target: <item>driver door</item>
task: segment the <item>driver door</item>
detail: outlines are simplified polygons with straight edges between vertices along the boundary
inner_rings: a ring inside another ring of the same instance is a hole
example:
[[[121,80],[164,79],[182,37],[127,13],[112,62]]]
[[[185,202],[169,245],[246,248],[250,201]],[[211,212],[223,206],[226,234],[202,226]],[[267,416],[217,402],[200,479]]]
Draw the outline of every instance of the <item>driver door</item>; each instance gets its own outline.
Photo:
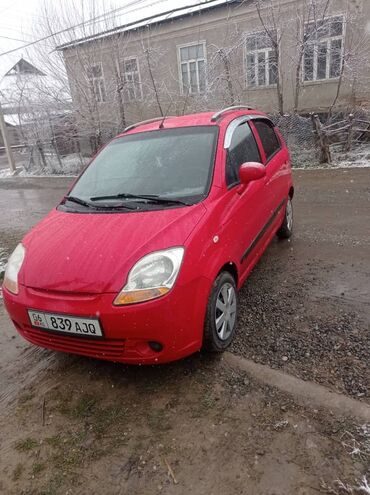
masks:
[[[239,177],[239,169],[242,164],[248,162],[262,162],[262,158],[254,135],[247,121],[235,127],[227,152],[225,168],[225,176],[227,191],[225,199],[224,226],[233,251],[239,263],[241,276],[248,271],[253,254],[253,250],[259,233],[264,226],[266,214],[265,179],[253,181],[241,191]]]

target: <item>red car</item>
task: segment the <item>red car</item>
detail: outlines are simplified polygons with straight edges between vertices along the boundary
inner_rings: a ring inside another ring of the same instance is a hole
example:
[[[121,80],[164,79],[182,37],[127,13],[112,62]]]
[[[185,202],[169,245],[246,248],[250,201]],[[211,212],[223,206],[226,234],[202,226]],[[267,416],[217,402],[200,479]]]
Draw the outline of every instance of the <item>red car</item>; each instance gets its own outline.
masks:
[[[237,318],[239,289],[275,234],[286,239],[292,234],[292,208],[293,188],[289,152],[279,131],[265,114],[247,107],[230,107],[219,112],[155,119],[128,127],[99,152],[55,209],[26,235],[10,257],[5,273],[3,294],[7,310],[17,330],[25,339],[41,347],[125,363],[161,363],[179,359],[203,348],[213,351],[224,351],[234,339]]]

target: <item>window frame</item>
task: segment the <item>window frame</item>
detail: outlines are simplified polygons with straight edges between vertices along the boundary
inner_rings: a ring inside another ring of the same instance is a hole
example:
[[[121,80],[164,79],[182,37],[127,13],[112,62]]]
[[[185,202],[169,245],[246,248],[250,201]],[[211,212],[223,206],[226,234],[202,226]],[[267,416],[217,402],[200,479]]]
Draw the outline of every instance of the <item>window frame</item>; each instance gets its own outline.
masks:
[[[274,123],[270,119],[258,116],[254,119],[252,123],[254,132],[255,132],[257,141],[260,143],[260,155],[263,151],[264,158],[264,162],[262,162],[265,167],[267,167],[272,159],[283,149],[283,145],[279,135],[276,132]],[[271,127],[276,137],[279,146],[272,155],[268,157],[265,149],[260,135],[255,123],[260,121],[265,123]]]
[[[342,18],[342,35],[329,36],[318,39],[310,43],[313,47],[313,78],[309,80],[305,80],[305,52],[304,50],[301,65],[301,82],[306,85],[325,82],[329,82],[338,80],[340,76],[340,72],[338,76],[330,77],[331,59],[331,47],[332,41],[341,40],[341,45],[340,70],[341,72],[344,61],[344,53],[346,37],[346,17],[344,13],[340,13],[336,14],[333,14],[325,18],[325,22],[329,22],[333,19],[338,18]],[[319,45],[321,42],[326,42],[327,51],[326,54],[326,69],[325,78],[318,79],[317,76]],[[306,27],[314,21],[306,21],[303,26],[303,35],[305,35]]]
[[[185,94],[193,95],[199,95],[203,94],[207,90],[201,91],[200,88],[200,82],[198,66],[198,61],[203,61],[205,70],[204,75],[204,84],[206,88],[207,82],[207,76],[206,71],[207,63],[207,59],[206,40],[199,40],[196,41],[178,45],[176,46],[177,52],[178,68],[178,72],[181,95],[187,95]],[[186,93],[184,90],[184,85],[182,75],[182,65],[186,63],[187,67],[189,80],[190,83],[190,70],[189,66],[190,62],[196,62],[197,88],[197,92],[191,92],[191,84],[189,84],[189,91]],[[181,59],[181,49],[198,45],[203,45],[203,58],[192,59],[182,62]]]
[[[239,123],[232,132],[230,140],[230,145],[226,149],[225,163],[224,172],[224,177],[227,190],[234,188],[236,186],[240,185],[240,180],[238,175],[238,180],[229,184],[227,182],[227,175],[228,159],[230,151],[230,148],[233,136],[236,131],[240,126],[247,125],[249,128],[252,137],[255,143],[258,154],[260,158],[260,163],[262,163],[262,156],[260,147],[255,134],[255,130],[251,124],[251,120],[249,119]]]
[[[216,125],[201,125],[182,126],[175,128],[164,129],[162,132],[172,131],[178,129],[197,129],[206,127],[214,129],[214,139],[210,164],[207,180],[204,193],[200,197],[194,204],[197,204],[205,200],[210,194],[213,184],[217,166],[217,158],[220,134],[220,127]],[[97,158],[100,153],[106,147],[102,147],[83,170],[74,183],[70,191],[70,194],[77,184],[88,169],[93,161]],[[154,129],[149,131],[143,131],[131,134],[133,136],[143,135],[154,132],[158,132],[158,129]],[[113,142],[130,136],[130,135],[118,135],[109,144]],[[100,211],[97,210],[92,213],[90,209],[90,211],[85,212],[89,214],[104,213],[104,210]],[[65,211],[62,204],[58,204],[57,209],[62,207],[62,211]],[[160,210],[164,209],[163,207],[159,206],[155,209]],[[84,213],[82,212],[78,211],[78,213]],[[71,210],[70,213],[74,213]]]
[[[105,81],[104,70],[102,61],[97,63],[95,63],[87,68],[87,75],[88,79],[92,86],[93,96],[96,103],[101,104],[106,103],[107,101],[107,91]],[[102,84],[104,89],[104,98],[102,98],[102,93],[100,85],[99,86],[99,93],[100,99],[97,98],[94,81],[101,81]],[[101,70],[101,76],[99,77],[93,77],[92,72],[93,68],[98,67],[100,66]],[[91,75],[90,77],[89,73],[90,71]]]
[[[270,83],[270,65],[269,60],[268,54],[275,51],[273,47],[256,49],[257,50],[247,50],[247,38],[258,34],[262,34],[267,35],[266,31],[260,29],[258,30],[252,31],[244,34],[243,39],[243,56],[244,64],[245,84],[247,89],[252,90],[264,88],[276,88],[278,82]],[[265,52],[265,81],[269,80],[269,83],[262,84],[258,84],[258,64],[254,62],[255,68],[255,79],[257,82],[255,85],[250,85],[248,82],[248,67],[247,58],[248,54],[253,54],[257,57],[259,52]],[[277,69],[278,69],[280,65],[281,59],[281,51],[279,48],[279,57],[277,61]],[[278,41],[279,46],[280,44],[280,30],[276,28],[276,34]],[[279,71],[277,70],[277,74],[277,78],[279,78]],[[266,56],[268,62],[266,64]]]
[[[120,72],[122,76],[124,94],[127,98],[127,103],[133,103],[136,101],[142,101],[143,97],[142,84],[139,60],[137,56],[128,56],[119,61],[120,66]],[[135,88],[135,84],[134,87],[135,94],[135,98],[132,99],[128,97],[128,93],[125,89],[127,84],[125,77],[126,74],[135,74],[137,71],[138,77],[139,93],[138,97],[136,94]],[[136,71],[125,72],[125,61],[135,60],[137,69]]]

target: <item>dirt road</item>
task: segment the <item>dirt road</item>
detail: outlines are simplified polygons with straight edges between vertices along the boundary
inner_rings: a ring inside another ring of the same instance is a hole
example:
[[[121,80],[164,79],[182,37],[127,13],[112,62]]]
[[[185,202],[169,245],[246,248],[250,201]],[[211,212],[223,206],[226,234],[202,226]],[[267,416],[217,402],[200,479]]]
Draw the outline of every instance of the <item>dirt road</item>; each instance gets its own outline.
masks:
[[[29,346],[16,335],[0,303],[0,340],[2,352],[0,360],[0,494],[51,494],[179,494],[308,495],[320,493],[350,493],[350,487],[360,486],[365,474],[370,482],[370,427],[360,423],[358,419],[339,416],[316,404],[303,405],[294,394],[286,394],[231,366],[221,358],[197,355],[178,363],[156,368],[129,367],[55,353]],[[241,318],[232,352],[348,395],[363,402],[369,402],[370,320],[369,290],[370,282],[370,169],[329,171],[296,171],[295,176],[295,234],[290,243],[273,242],[240,293]],[[54,205],[65,190],[70,179],[12,179],[0,181],[0,252],[9,253],[25,232]],[[348,489],[339,488],[338,478]]]

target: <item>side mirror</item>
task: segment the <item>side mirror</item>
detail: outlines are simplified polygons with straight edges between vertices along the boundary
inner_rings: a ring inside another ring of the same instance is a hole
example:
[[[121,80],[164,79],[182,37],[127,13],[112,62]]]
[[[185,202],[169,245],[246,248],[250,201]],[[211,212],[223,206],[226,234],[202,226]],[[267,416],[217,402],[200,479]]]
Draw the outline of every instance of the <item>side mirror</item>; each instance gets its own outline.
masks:
[[[263,164],[256,162],[246,162],[241,165],[239,171],[239,176],[241,185],[246,185],[252,181],[258,180],[266,176],[266,172],[265,167]]]

